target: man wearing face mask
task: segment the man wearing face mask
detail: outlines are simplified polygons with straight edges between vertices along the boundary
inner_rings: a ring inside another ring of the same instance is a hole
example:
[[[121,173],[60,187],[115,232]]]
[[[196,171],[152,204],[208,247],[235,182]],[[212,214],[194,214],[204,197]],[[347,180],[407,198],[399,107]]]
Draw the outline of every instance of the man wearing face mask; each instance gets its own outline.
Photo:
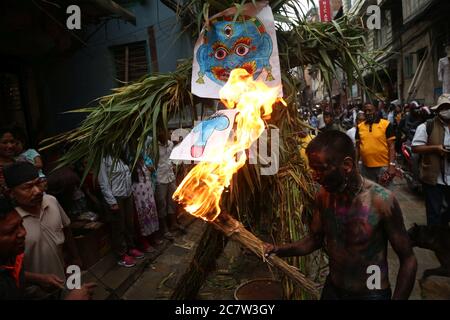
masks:
[[[448,225],[450,218],[450,210],[448,206],[446,212],[442,213],[444,197],[448,205],[450,202],[450,135],[449,131],[450,125],[450,94],[443,94],[439,99],[437,105],[431,109],[437,111],[437,116],[433,119],[429,120],[425,123],[421,124],[417,129],[412,144],[412,151],[421,155],[420,170],[420,178],[422,182],[425,198],[427,221],[427,225]]]
[[[365,179],[359,174],[356,163],[355,150],[352,140],[344,133],[337,131],[330,131],[321,134],[310,142],[306,150],[314,180],[322,186],[316,195],[309,235],[297,242],[280,245],[265,244],[265,254],[276,254],[281,257],[307,255],[321,248],[325,249],[329,257],[329,267],[330,271],[322,292],[322,300],[375,300],[408,299],[415,282],[417,263],[404,225],[402,213],[397,200],[392,193],[374,182]],[[389,280],[388,262],[386,258],[388,240],[400,259],[400,265],[395,289],[392,296]],[[380,271],[377,285],[371,285],[369,279],[370,275],[369,268],[374,268]]]
[[[393,177],[396,173],[395,152],[395,142],[396,136],[394,128],[390,122],[384,119],[380,119],[377,108],[372,103],[366,103],[363,108],[365,115],[365,122],[358,125],[357,131],[355,137],[356,143],[357,159],[362,161],[363,165],[363,175],[374,182],[378,182],[382,176],[388,174]]]

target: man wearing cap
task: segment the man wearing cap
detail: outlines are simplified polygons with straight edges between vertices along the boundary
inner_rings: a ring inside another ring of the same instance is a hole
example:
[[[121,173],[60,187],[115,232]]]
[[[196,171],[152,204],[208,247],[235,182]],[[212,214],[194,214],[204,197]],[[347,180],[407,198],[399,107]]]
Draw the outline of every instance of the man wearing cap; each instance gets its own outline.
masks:
[[[23,225],[23,220],[7,198],[2,197],[0,200],[0,300],[16,300],[30,298],[25,295],[24,287],[26,283],[31,283],[46,287],[61,287],[62,283],[57,280],[56,275],[40,274],[25,272],[23,266],[25,242],[27,233]],[[80,289],[71,291],[65,298],[69,300],[85,300],[91,298],[96,283],[88,283],[83,285]]]
[[[23,224],[26,230],[24,267],[26,271],[47,274],[53,274],[63,281],[65,278],[65,272],[62,247],[66,240],[74,264],[81,265],[78,253],[75,246],[69,226],[70,221],[66,214],[56,199],[52,196],[44,194],[42,183],[38,170],[31,164],[26,162],[17,162],[5,168],[4,171],[5,180],[10,198],[15,202],[17,211],[23,220]]]
[[[450,125],[450,94],[443,94],[439,99],[437,105],[431,109],[437,112],[437,116],[433,119],[429,120],[425,123],[421,124],[417,129],[412,142],[412,151],[422,155],[420,166],[420,178],[422,182],[425,198],[427,221],[427,225],[448,225],[450,218],[450,208],[447,207],[446,213],[442,214],[443,203],[444,199],[450,205],[450,135],[449,131]]]

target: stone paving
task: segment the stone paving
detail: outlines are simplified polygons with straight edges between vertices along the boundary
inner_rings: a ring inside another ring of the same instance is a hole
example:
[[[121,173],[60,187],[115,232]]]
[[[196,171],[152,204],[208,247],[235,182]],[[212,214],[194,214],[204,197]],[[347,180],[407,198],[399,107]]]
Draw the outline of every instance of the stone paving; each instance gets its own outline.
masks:
[[[450,289],[450,283],[448,278],[436,277],[431,277],[425,281],[421,281],[422,275],[424,270],[437,267],[440,265],[434,253],[429,250],[418,248],[413,248],[418,262],[418,267],[415,285],[410,297],[411,300],[428,299],[432,298],[435,299],[441,294],[430,295],[429,293],[433,286],[431,284],[437,280],[448,290]],[[411,192],[404,181],[400,180],[394,182],[393,191],[399,202],[403,215],[406,228],[408,230],[415,222],[419,225],[426,225],[425,203],[422,196],[416,193]],[[399,261],[393,249],[389,246],[388,258],[390,273],[390,281],[394,289],[399,267]],[[450,295],[446,295],[444,291],[441,296],[445,296],[450,300]],[[420,286],[425,286],[424,291]]]
[[[207,224],[201,220],[195,220],[189,228],[187,234],[178,236],[172,244],[155,260],[146,268],[140,277],[129,289],[123,296],[123,299],[143,300],[152,299],[169,299],[178,281],[188,267],[194,254],[198,242]]]

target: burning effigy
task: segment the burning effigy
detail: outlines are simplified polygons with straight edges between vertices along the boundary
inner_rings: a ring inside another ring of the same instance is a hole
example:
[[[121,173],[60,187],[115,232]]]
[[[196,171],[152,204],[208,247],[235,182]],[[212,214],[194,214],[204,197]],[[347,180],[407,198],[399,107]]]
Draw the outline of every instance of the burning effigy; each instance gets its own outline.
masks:
[[[261,81],[254,81],[252,75],[244,69],[238,68],[231,71],[228,81],[220,91],[221,100],[227,108],[236,109],[237,113],[235,118],[236,126],[233,139],[229,139],[217,154],[222,155],[213,162],[200,162],[188,173],[175,192],[173,198],[183,205],[184,209],[191,214],[206,221],[211,222],[220,230],[264,259],[263,243],[247,230],[236,220],[226,214],[221,217],[220,199],[223,192],[230,184],[232,177],[245,163],[247,159],[245,151],[257,140],[265,129],[264,118],[270,118],[272,111],[272,106],[279,100],[285,104],[283,100],[278,97],[278,88],[270,88]],[[279,258],[268,257],[268,262],[278,267],[306,290],[314,296],[318,297],[317,285]]]

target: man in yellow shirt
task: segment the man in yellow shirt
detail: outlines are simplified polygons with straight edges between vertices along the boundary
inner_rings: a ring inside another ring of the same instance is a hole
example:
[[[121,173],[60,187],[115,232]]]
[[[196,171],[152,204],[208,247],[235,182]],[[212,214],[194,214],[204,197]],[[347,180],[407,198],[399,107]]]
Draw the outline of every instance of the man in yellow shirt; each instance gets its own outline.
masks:
[[[308,158],[306,155],[306,151],[305,151],[308,145],[315,137],[312,133],[302,132],[299,135],[298,141],[299,143],[299,149],[300,155],[305,162],[308,167]]]
[[[355,136],[357,151],[357,158],[362,161],[363,175],[372,181],[379,182],[381,176],[385,175],[386,171],[392,177],[396,174],[395,153],[395,133],[393,128],[389,121],[380,118],[377,108],[371,103],[364,104],[365,121],[358,125],[357,131]]]

